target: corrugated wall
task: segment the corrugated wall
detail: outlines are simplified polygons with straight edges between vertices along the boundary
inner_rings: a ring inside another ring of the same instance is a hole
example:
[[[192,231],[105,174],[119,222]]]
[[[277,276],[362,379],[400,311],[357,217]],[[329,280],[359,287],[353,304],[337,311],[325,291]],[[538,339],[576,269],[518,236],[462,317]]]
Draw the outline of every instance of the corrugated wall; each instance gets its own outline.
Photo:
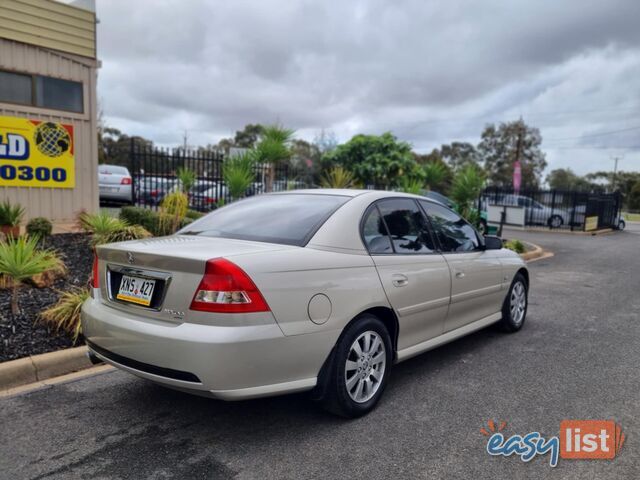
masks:
[[[95,42],[95,13],[50,0],[0,0],[0,36],[9,39],[75,54],[95,58],[96,54]]]
[[[76,185],[74,189],[0,187],[0,200],[7,198],[13,202],[18,202],[26,208],[28,218],[42,216],[55,220],[71,220],[81,208],[92,212],[98,210],[97,159],[96,84],[96,61],[52,51],[0,38],[0,69],[45,75],[70,80],[83,82],[84,91],[84,114],[78,114],[10,104],[0,102],[0,116],[12,116],[70,124],[74,126]]]

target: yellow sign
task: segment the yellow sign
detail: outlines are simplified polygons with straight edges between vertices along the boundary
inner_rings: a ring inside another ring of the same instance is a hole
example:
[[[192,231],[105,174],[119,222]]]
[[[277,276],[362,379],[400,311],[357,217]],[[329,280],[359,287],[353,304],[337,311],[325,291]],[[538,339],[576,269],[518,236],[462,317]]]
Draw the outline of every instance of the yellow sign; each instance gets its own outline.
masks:
[[[598,216],[591,216],[585,218],[585,231],[589,231],[596,230],[598,227]]]
[[[0,186],[64,188],[75,188],[74,136],[72,126],[53,122],[48,122],[14,117],[0,116]]]

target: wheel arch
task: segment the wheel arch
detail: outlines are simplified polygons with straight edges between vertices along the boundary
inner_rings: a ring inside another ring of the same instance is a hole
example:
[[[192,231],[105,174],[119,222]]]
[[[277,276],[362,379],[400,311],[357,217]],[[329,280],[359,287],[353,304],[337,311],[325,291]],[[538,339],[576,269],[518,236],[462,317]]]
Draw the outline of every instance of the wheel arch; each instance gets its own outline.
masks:
[[[526,267],[522,267],[516,272],[516,276],[518,274],[522,274],[525,279],[527,288],[528,291],[530,284],[530,279],[528,270]]]

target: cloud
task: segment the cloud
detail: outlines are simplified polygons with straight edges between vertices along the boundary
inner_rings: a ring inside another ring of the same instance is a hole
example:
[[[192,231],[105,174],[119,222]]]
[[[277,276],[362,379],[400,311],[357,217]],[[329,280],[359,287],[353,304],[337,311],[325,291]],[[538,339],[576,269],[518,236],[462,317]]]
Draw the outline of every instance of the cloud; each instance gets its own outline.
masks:
[[[504,2],[496,0],[440,3],[408,0],[263,2],[257,1],[135,1],[112,0],[98,2],[98,51],[104,65],[99,73],[99,95],[108,123],[167,145],[180,143],[185,129],[194,144],[214,143],[248,123],[278,121],[297,129],[301,136],[311,139],[320,128],[332,129],[342,141],[359,132],[378,133],[389,130],[422,152],[454,140],[477,141],[484,124],[522,117],[530,124],[540,127],[544,138],[574,137],[631,126],[638,112],[640,56],[639,2],[626,1]],[[544,142],[551,168],[570,166],[580,173],[606,166],[610,147],[636,145],[633,131],[627,135]],[[640,169],[640,156],[628,149],[628,167]]]

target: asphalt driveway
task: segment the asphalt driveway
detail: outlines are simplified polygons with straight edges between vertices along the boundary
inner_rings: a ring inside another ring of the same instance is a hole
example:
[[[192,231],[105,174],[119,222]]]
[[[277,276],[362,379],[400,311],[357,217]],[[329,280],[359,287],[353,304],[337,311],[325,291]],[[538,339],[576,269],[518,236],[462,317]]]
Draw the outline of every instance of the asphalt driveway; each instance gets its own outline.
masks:
[[[236,403],[224,403],[170,391],[121,372],[115,371],[16,397],[0,399],[0,479],[73,478],[108,479],[119,478],[188,479],[205,478],[555,478],[640,478],[640,236],[630,231],[595,237],[544,233],[517,234],[556,252],[555,257],[529,264],[532,277],[529,317],[521,333],[508,335],[487,329],[397,366],[380,407],[365,418],[348,421],[328,415],[300,395]],[[621,424],[627,438],[621,454],[613,460],[563,460],[552,470],[546,455],[525,463],[516,458],[491,457],[485,452],[486,438],[479,432],[489,419],[507,422],[506,435],[539,431],[546,436],[557,435],[562,419],[612,419]]]

